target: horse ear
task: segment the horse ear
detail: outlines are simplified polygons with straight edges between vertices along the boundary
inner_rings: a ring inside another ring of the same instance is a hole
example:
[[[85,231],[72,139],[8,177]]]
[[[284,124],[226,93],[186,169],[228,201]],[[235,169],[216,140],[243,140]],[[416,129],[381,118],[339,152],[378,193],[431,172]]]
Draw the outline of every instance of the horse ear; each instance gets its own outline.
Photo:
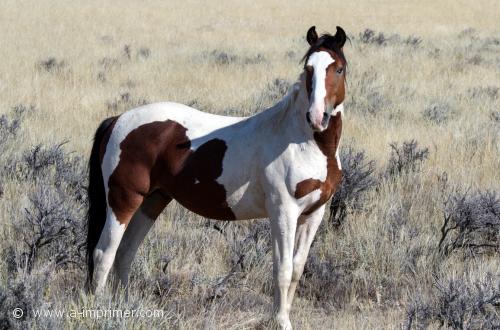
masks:
[[[306,39],[310,46],[312,46],[317,42],[318,38],[318,36],[315,29],[315,26],[311,26],[307,32]]]
[[[336,29],[336,33],[334,37],[334,38],[336,42],[339,46],[339,48],[342,48],[344,45],[346,41],[347,37],[345,31],[339,26],[337,26]]]

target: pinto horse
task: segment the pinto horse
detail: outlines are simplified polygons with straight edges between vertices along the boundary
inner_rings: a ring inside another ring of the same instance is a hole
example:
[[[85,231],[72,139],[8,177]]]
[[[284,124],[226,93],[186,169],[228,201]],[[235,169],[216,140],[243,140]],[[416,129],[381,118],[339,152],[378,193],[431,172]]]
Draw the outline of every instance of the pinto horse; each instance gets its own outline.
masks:
[[[89,163],[90,170],[87,250],[89,285],[93,292],[102,290],[113,264],[121,283],[126,287],[132,262],[139,246],[161,212],[172,199],[194,212],[208,218],[222,220],[235,220],[269,218],[271,223],[274,288],[274,316],[281,329],[290,329],[289,310],[313,239],[323,217],[325,205],[340,184],[342,175],[338,152],[342,123],[343,103],[345,95],[345,69],[347,64],[343,52],[346,36],[344,29],[337,27],[336,35],[324,34],[319,38],[314,26],[307,31],[307,40],[310,46],[304,58],[304,71],[283,100],[267,110],[250,117],[227,117],[205,113],[184,105],[173,103],[159,103],[142,106],[103,121],[96,132]]]

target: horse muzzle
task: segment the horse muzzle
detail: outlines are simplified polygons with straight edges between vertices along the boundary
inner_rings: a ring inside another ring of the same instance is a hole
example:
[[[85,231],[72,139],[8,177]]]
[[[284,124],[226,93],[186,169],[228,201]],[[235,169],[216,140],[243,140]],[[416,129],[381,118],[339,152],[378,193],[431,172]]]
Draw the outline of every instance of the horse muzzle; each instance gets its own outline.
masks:
[[[331,114],[327,112],[323,112],[323,116],[320,122],[317,121],[315,122],[311,120],[311,116],[309,110],[306,114],[306,119],[309,124],[313,130],[313,131],[317,132],[321,132],[325,130],[328,126],[331,116]]]

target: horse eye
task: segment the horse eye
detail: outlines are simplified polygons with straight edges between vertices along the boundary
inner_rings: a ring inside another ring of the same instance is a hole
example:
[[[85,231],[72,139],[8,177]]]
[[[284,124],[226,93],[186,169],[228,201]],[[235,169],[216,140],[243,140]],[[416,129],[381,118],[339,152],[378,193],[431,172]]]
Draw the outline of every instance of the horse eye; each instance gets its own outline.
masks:
[[[338,71],[335,71],[339,74],[341,74],[343,72],[343,68],[342,67],[336,70]]]

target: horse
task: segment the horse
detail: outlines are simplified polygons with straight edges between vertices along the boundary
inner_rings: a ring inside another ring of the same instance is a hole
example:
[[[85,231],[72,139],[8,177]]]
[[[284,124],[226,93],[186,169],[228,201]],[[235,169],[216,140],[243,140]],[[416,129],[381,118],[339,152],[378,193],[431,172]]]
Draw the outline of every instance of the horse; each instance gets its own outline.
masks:
[[[291,329],[289,315],[294,294],[316,232],[323,218],[326,203],[339,186],[342,176],[339,154],[347,64],[343,49],[347,37],[344,30],[337,26],[335,35],[324,34],[319,37],[313,25],[307,32],[306,37],[309,47],[303,59],[304,65],[298,80],[283,99],[270,108],[250,117],[231,117],[205,113],[182,104],[167,102],[144,105],[103,121],[96,131],[89,161],[89,199],[87,244],[88,284],[91,293],[102,292],[112,265],[121,284],[127,289],[131,264],[141,243],[162,211],[173,199],[189,210],[207,218],[221,220],[270,219],[273,266],[274,296],[273,317],[281,329]]]

